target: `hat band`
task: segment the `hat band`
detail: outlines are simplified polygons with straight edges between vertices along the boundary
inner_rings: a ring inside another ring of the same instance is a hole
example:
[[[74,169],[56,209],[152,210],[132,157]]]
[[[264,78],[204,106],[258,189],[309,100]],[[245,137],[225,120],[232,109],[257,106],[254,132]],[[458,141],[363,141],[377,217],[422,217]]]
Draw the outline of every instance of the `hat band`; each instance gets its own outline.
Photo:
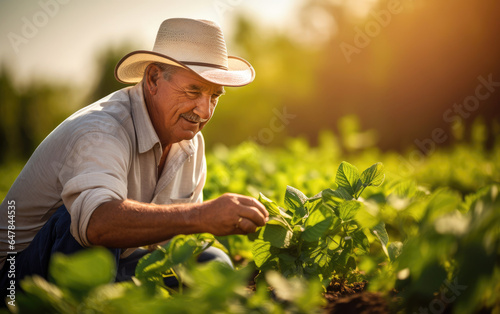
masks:
[[[220,69],[228,71],[227,70],[229,69],[226,67],[221,65],[209,63],[197,62],[183,61],[179,61],[182,63],[186,65],[198,66],[211,67]]]

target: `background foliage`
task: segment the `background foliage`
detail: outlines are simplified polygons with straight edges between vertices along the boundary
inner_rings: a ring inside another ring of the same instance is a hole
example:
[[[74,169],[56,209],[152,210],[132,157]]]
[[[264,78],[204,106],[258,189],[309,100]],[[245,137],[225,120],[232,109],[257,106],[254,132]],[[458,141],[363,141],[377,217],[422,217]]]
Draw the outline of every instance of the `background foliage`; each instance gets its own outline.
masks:
[[[496,12],[500,10],[498,1],[490,0],[428,1],[397,0],[401,13],[384,15],[393,1],[379,0],[367,15],[352,14],[348,4],[341,1],[307,0],[302,2],[302,9],[294,17],[299,26],[281,31],[266,28],[250,16],[235,9],[233,28],[226,31],[229,51],[250,61],[258,73],[255,82],[244,88],[229,88],[226,96],[222,98],[212,122],[204,130],[209,149],[217,143],[232,145],[251,139],[265,145],[283,145],[287,136],[305,136],[312,144],[317,144],[318,133],[325,129],[338,133],[339,129],[336,123],[340,117],[350,114],[356,115],[364,129],[377,130],[377,137],[366,135],[365,140],[375,141],[381,149],[403,150],[418,140],[428,139],[435,128],[443,128],[448,135],[453,124],[444,119],[443,114],[456,105],[463,105],[465,97],[474,95],[479,76],[488,77],[491,73],[493,81],[500,82],[500,45],[496,38],[500,25]],[[0,162],[5,163],[14,160],[26,160],[40,141],[66,117],[76,110],[124,86],[113,79],[113,69],[118,60],[132,49],[133,43],[104,47],[95,54],[97,74],[86,86],[76,86],[70,82],[58,83],[34,80],[14,84],[16,71],[4,63],[0,68]],[[498,124],[500,91],[493,91],[488,98],[481,101],[477,109],[463,113],[463,123],[468,129],[477,116],[485,117],[487,147],[493,146],[493,134],[500,132]],[[278,111],[295,115],[284,127],[266,137],[262,130],[270,127]],[[348,44],[360,50],[347,57],[341,48],[341,44]],[[361,48],[355,42],[362,32],[369,41]],[[330,21],[316,27],[315,20]],[[449,145],[451,141],[449,137],[442,145]],[[456,111],[451,116],[460,116]]]
[[[323,189],[336,188],[335,177],[338,165],[345,159],[363,170],[378,161],[385,165],[386,181],[377,191],[369,187],[363,194],[364,210],[384,221],[391,241],[400,241],[406,249],[399,259],[393,258],[388,265],[382,247],[371,237],[368,258],[359,257],[356,268],[371,280],[371,289],[378,291],[404,290],[407,308],[412,310],[430,303],[435,293],[454,280],[467,286],[467,293],[455,303],[465,312],[499,307],[498,228],[499,220],[498,185],[500,181],[500,92],[497,87],[500,79],[500,43],[497,39],[500,28],[500,2],[493,0],[395,1],[404,9],[398,14],[383,15],[394,1],[381,0],[364,16],[349,11],[349,1],[306,0],[295,19],[300,27],[280,31],[268,29],[243,11],[234,16],[233,28],[228,37],[229,51],[250,61],[258,72],[255,82],[244,88],[230,88],[219,104],[213,120],[205,129],[209,175],[204,193],[205,199],[214,198],[228,191],[258,197],[260,192],[282,205],[286,186],[294,186],[310,198]],[[133,43],[105,47],[96,54],[97,75],[86,86],[37,79],[16,83],[16,71],[7,64],[0,65],[0,196],[2,200],[24,164],[38,144],[63,120],[73,112],[124,86],[113,80],[113,69],[118,60],[132,49]],[[251,244],[247,238],[233,236],[218,239],[228,250],[235,262],[243,264],[253,261]],[[489,95],[472,110],[463,111],[464,100],[475,95],[481,77],[493,80]],[[90,308],[108,309],[118,305],[99,298],[97,289],[88,298]],[[119,293],[100,287],[121,300],[139,298],[129,285],[123,285]],[[378,30],[361,45],[356,45],[369,26],[378,25]],[[354,46],[358,51],[347,57],[340,47],[344,44]],[[211,286],[202,286],[201,295],[209,306]],[[445,140],[439,143],[431,139],[436,129],[442,129]],[[267,296],[257,296],[266,302],[264,306],[270,312],[276,307]],[[244,300],[239,293],[231,307],[242,308]],[[234,274],[239,289],[244,286],[244,275]],[[222,270],[202,270],[198,273],[213,271],[223,279],[229,275]],[[35,278],[31,286],[35,294],[41,293]],[[54,302],[63,307],[73,308],[77,303]],[[148,300],[153,308],[161,305],[153,298]],[[186,295],[179,302],[193,301],[192,295]],[[451,111],[454,122],[444,118]],[[85,293],[93,291],[92,282]],[[110,279],[102,275],[103,284]],[[291,115],[283,121],[283,113]],[[80,299],[87,298],[77,291]]]

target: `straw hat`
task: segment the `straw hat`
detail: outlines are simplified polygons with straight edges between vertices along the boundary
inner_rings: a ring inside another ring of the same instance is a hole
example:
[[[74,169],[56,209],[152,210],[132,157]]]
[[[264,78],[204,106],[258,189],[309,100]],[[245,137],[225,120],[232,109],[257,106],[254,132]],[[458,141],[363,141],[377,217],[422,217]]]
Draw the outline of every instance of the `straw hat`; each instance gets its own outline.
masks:
[[[142,80],[145,68],[152,62],[159,62],[182,67],[191,71],[207,81],[224,86],[242,86],[250,83],[254,80],[255,72],[252,66],[245,60],[241,58],[227,55],[227,51],[221,28],[216,23],[205,20],[197,20],[182,18],[166,19],[161,25],[152,51],[140,50],[129,53],[119,61],[115,69],[115,78],[122,83],[136,83]]]

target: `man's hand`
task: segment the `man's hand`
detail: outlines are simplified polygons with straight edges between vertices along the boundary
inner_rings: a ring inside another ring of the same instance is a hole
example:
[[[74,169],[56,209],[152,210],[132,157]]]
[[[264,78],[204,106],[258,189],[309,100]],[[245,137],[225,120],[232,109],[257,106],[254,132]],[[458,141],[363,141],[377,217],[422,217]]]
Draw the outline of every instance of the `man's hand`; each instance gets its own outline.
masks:
[[[246,234],[254,232],[258,226],[263,226],[268,220],[269,215],[266,209],[259,201],[254,198],[236,194],[227,193],[216,199],[204,202],[200,209],[200,223],[206,231],[215,235]]]

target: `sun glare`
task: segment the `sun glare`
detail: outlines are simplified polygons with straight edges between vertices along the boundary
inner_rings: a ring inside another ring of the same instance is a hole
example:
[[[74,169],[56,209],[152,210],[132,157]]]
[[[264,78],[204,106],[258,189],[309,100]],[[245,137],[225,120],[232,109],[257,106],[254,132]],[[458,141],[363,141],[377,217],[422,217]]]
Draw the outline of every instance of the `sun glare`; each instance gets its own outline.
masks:
[[[353,16],[361,18],[367,16],[370,11],[373,7],[373,6],[377,4],[378,0],[344,0],[344,4],[348,10]]]

